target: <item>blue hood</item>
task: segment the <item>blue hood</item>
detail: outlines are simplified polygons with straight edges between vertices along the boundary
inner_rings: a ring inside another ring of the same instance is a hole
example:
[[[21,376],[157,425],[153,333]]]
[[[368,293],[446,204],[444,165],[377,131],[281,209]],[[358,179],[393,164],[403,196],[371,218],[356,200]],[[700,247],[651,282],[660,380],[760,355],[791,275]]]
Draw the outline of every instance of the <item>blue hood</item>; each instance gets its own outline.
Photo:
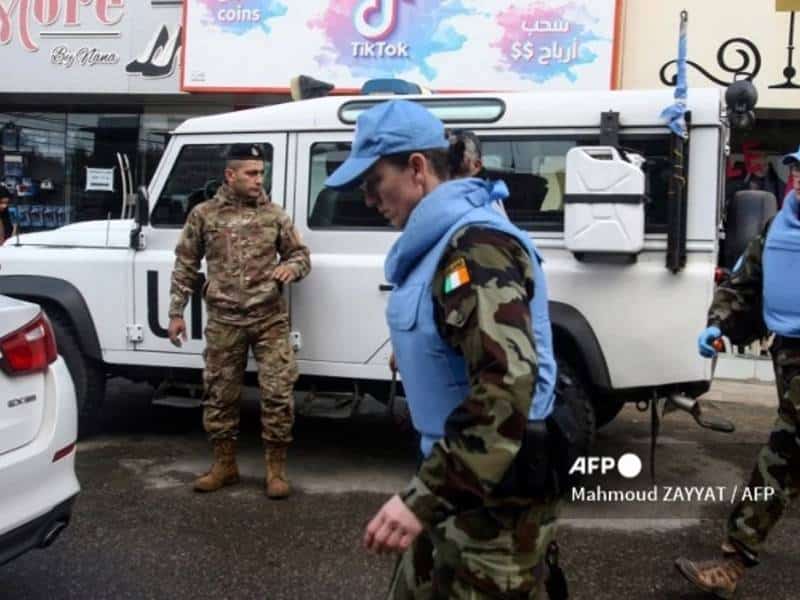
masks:
[[[454,224],[473,208],[489,204],[508,197],[509,193],[507,186],[503,181],[491,181],[475,178],[453,180],[443,183],[422,199],[412,212],[403,233],[390,250],[385,261],[385,274],[386,280],[397,285],[401,284],[418,261],[434,247]]]

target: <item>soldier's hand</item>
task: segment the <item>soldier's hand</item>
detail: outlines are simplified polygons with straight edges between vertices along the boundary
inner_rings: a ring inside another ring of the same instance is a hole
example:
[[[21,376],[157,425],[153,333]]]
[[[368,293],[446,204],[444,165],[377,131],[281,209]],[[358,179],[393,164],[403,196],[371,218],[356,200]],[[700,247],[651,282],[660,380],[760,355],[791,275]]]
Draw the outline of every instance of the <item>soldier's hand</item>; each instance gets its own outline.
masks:
[[[391,372],[393,373],[397,372],[397,368],[396,357],[394,352],[393,351],[390,355],[389,360],[389,367]]]
[[[708,358],[714,358],[717,354],[717,350],[714,345],[714,342],[722,336],[721,330],[715,326],[710,326],[703,330],[698,337],[698,350],[701,356]]]
[[[395,495],[387,501],[368,525],[364,537],[364,545],[366,549],[377,554],[390,553],[402,553],[409,547],[422,531],[422,525],[415,515],[403,502],[399,496]]]
[[[274,270],[272,275],[273,279],[275,279],[285,284],[292,282],[296,277],[294,270],[290,267],[286,265],[278,265]]]
[[[168,330],[168,336],[171,343],[177,347],[181,347],[183,342],[187,341],[186,326],[184,319],[179,317],[174,317],[170,319]]]

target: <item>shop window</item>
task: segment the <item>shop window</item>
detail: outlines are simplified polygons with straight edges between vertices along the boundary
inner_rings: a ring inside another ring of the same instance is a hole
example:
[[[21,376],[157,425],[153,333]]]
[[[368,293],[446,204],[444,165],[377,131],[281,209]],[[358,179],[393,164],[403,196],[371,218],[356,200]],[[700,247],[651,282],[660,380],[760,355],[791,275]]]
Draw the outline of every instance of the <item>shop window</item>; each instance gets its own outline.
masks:
[[[69,223],[69,190],[65,183],[65,128],[66,115],[62,113],[15,112],[11,113],[0,113],[0,181],[15,195],[8,212],[21,233],[51,229]]]
[[[99,114],[95,113],[69,113],[67,119],[67,185],[69,189],[69,205],[73,221],[117,219],[123,215],[123,176],[136,180],[135,174],[139,171],[137,145],[140,123],[140,115],[132,113]],[[130,170],[130,176],[123,172]]]
[[[187,145],[182,148],[163,189],[152,212],[151,221],[154,227],[175,228],[182,227],[189,213],[196,205],[213,197],[223,180],[226,161],[225,157],[230,147],[228,144],[209,144],[207,145]],[[268,144],[260,144],[265,157],[265,173],[264,186],[266,194],[270,193],[272,159],[273,155],[272,146]]]
[[[342,164],[349,154],[351,144],[343,142],[335,143],[316,143],[311,150],[310,181],[309,189],[308,226],[312,228],[388,228],[392,225],[373,207],[369,207],[365,204],[363,194],[359,188],[348,190],[335,190],[324,185],[325,179]]]

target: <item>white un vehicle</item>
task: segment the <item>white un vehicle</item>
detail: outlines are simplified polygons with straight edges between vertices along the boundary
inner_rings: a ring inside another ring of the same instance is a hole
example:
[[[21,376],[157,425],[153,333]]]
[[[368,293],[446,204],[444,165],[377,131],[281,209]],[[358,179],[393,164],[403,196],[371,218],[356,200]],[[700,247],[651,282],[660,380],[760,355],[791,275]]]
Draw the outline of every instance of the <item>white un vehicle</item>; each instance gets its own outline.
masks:
[[[74,467],[75,445],[77,434],[77,408],[74,388],[65,362],[58,356],[54,334],[49,322],[38,306],[0,295],[0,566],[32,548],[49,546],[69,523],[73,500],[79,489]]]
[[[482,142],[487,177],[504,179],[512,193],[505,205],[509,218],[529,233],[544,256],[551,298],[551,314],[557,358],[587,394],[586,428],[609,422],[626,402],[672,397],[689,401],[709,389],[712,365],[698,356],[695,341],[714,290],[721,227],[725,156],[728,139],[727,111],[720,89],[691,89],[687,95],[692,127],[683,153],[670,152],[675,140],[659,113],[673,102],[671,90],[409,96],[430,108],[449,127],[475,130]],[[225,149],[233,143],[260,143],[267,158],[267,183],[272,200],[287,209],[312,252],[311,276],[286,290],[301,376],[297,390],[319,396],[348,393],[357,399],[367,393],[386,402],[393,387],[387,365],[391,350],[383,313],[390,287],[383,277],[384,256],[398,235],[374,210],[365,206],[359,191],[340,192],[325,188],[323,181],[347,156],[358,114],[383,98],[370,96],[335,96],[190,119],[177,128],[149,186],[138,193],[132,218],[72,224],[54,231],[24,235],[0,248],[0,293],[38,301],[48,312],[74,379],[82,414],[88,417],[102,399],[106,377],[113,375],[149,381],[170,398],[201,381],[204,307],[197,293],[186,310],[190,341],[177,349],[167,340],[168,294],[176,244],[189,209],[213,194],[223,174]],[[688,173],[688,185],[671,188],[676,168]],[[672,156],[683,156],[685,163],[674,164]]]

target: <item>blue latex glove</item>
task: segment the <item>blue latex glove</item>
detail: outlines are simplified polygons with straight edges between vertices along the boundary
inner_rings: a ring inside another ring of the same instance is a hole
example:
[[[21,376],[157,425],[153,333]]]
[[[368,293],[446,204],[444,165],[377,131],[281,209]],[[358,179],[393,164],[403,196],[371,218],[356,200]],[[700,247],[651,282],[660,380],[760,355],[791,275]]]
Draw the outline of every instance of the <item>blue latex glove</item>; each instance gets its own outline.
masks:
[[[723,335],[721,331],[717,326],[711,326],[703,330],[698,337],[698,349],[701,356],[708,358],[713,358],[718,354],[712,343]]]

